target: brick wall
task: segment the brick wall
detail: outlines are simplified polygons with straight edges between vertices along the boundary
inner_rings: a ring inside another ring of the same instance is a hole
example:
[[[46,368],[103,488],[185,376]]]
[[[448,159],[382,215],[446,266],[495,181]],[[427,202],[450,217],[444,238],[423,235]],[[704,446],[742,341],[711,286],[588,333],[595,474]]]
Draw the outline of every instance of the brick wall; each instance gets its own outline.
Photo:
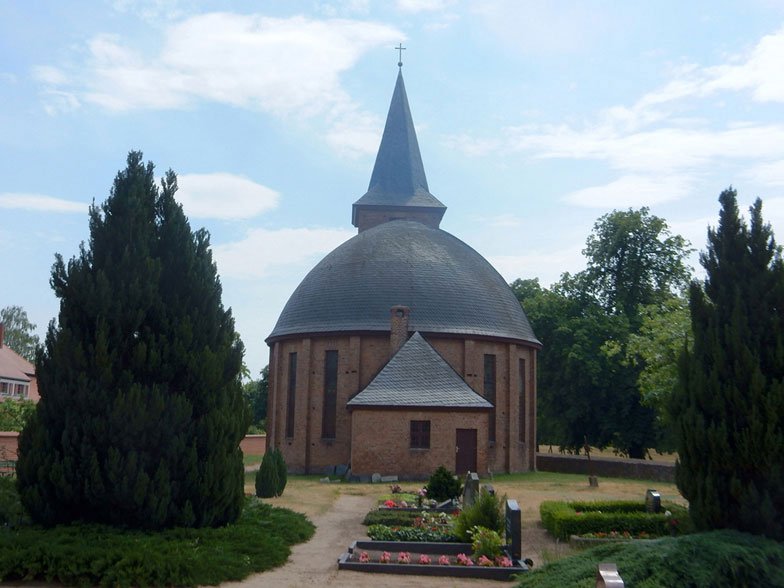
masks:
[[[352,474],[366,474],[399,475],[402,479],[428,477],[440,464],[454,472],[455,462],[456,428],[477,429],[477,469],[482,475],[487,473],[487,438],[481,431],[486,431],[488,414],[483,412],[407,411],[401,411],[357,409],[352,412],[352,437],[361,441],[354,442],[351,458]],[[430,449],[410,449],[410,423],[411,419],[430,421]]]
[[[640,460],[617,458],[592,458],[591,461],[595,475],[602,477],[611,477],[671,482],[675,482],[675,467],[673,463],[646,460]],[[544,453],[536,453],[536,460],[537,470],[562,473],[589,474],[587,457],[580,455],[567,455]]]
[[[0,460],[17,460],[18,440],[19,433],[15,432],[0,432]]]
[[[240,447],[244,454],[263,454],[266,452],[267,442],[266,440],[267,436],[263,434],[256,434],[254,435],[246,435],[240,443]]]

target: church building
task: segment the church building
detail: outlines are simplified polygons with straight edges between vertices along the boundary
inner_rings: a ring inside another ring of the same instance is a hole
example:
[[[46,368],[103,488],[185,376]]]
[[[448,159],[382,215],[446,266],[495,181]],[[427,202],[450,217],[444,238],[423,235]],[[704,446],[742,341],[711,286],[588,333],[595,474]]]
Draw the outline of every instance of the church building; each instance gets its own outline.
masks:
[[[311,270],[289,299],[266,343],[270,346],[267,446],[281,450],[291,473],[323,473],[327,467],[347,463],[354,475],[397,474],[401,479],[426,478],[441,464],[456,473],[521,472],[535,470],[536,353],[541,347],[521,306],[504,279],[485,259],[465,243],[438,227],[447,208],[429,191],[401,71],[398,75],[385,127],[367,192],[352,205],[352,222],[359,233],[335,249]]]

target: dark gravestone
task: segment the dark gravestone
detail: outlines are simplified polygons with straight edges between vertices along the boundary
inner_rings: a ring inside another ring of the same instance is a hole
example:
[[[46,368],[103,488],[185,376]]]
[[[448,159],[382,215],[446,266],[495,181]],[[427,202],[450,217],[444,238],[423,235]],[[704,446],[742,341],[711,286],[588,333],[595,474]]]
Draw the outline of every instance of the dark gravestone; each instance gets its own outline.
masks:
[[[477,473],[473,472],[467,472],[463,493],[463,509],[466,509],[473,505],[478,496],[479,490],[479,478]]]
[[[325,467],[324,475],[329,476],[336,474],[335,473],[335,465]]]
[[[512,559],[515,561],[521,559],[521,512],[517,501],[513,499],[507,499],[506,504],[506,540],[510,547]]]
[[[335,467],[335,475],[336,475],[340,477],[344,477],[349,470],[348,466],[344,464],[340,464]]]
[[[646,505],[646,511],[650,513],[657,513],[661,511],[661,501],[659,492],[653,489],[648,489],[646,493],[646,497],[645,501]]]

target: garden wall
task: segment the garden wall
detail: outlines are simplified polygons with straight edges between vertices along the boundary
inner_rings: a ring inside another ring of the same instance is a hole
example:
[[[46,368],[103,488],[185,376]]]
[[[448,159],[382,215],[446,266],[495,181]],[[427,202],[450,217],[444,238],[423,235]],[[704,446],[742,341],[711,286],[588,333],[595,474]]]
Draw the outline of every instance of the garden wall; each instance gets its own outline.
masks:
[[[267,442],[266,439],[267,438],[266,434],[254,434],[252,435],[246,435],[240,443],[240,447],[244,454],[262,454],[266,453]]]
[[[617,458],[592,458],[591,462],[594,475],[601,477],[611,477],[671,482],[675,482],[675,467],[674,463],[645,460]],[[545,453],[537,453],[537,470],[550,472],[582,474],[589,475],[588,460],[584,455],[568,455]]]

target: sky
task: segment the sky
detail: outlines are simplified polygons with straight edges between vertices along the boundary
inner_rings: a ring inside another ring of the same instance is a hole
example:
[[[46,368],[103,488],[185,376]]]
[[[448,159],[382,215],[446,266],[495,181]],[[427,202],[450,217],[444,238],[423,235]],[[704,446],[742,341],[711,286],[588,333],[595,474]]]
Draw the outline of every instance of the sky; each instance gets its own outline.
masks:
[[[775,0],[618,2],[614,0],[502,0],[270,1],[87,0],[23,2],[0,0],[0,307],[22,305],[42,338],[59,307],[48,280],[56,252],[70,260],[88,238],[88,206],[103,203],[130,150],[142,150],[161,178],[169,168],[178,173],[178,197],[193,227],[208,229],[226,306],[231,308],[246,349],[245,362],[254,378],[269,361],[266,339],[294,288],[323,256],[352,236],[351,205],[366,192],[398,69],[398,43],[402,43],[403,74],[430,190],[448,208],[441,227],[476,249],[508,280],[537,277],[544,287],[586,266],[581,251],[596,219],[612,211],[646,206],[699,251],[705,249],[707,226],[717,224],[720,192],[732,184],[744,213],[756,197],[763,199],[763,215],[784,240],[784,2]],[[699,271],[696,251],[690,263]]]

